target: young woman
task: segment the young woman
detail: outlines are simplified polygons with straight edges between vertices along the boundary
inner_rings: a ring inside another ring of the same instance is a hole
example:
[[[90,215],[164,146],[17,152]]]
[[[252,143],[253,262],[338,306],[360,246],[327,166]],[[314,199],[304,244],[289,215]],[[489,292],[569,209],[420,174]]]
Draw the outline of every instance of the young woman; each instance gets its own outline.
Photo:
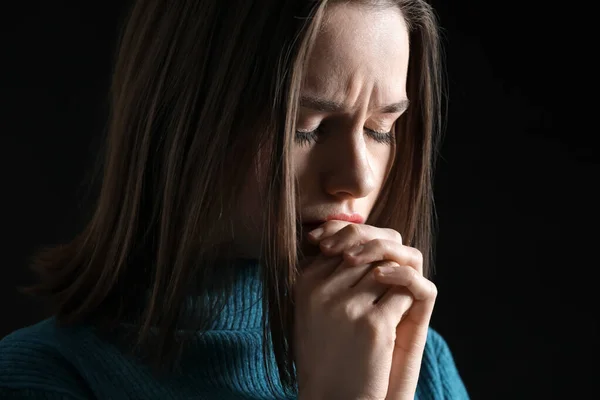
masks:
[[[428,327],[437,292],[429,276],[432,244],[432,176],[440,116],[441,72],[437,26],[431,7],[422,0],[309,1],[305,0],[139,0],[134,4],[123,34],[113,79],[110,124],[102,183],[94,214],[85,229],[69,243],[39,253],[35,264],[42,281],[29,291],[48,296],[57,305],[54,317],[10,334],[0,342],[0,397],[51,399],[395,399],[468,399],[445,340]]]

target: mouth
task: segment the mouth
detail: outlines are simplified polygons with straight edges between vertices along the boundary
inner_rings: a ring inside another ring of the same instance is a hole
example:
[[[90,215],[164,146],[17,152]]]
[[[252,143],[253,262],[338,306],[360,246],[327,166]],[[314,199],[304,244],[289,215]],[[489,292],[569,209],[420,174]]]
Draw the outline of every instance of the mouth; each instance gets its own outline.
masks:
[[[324,219],[317,219],[304,221],[302,224],[303,233],[307,233],[317,228],[323,224],[328,221],[336,220],[341,221],[345,221],[358,224],[363,224],[365,220],[360,214],[355,213],[351,214],[340,213],[338,214],[333,214],[329,215]]]
[[[355,214],[346,214],[343,213],[339,214],[330,215],[327,217],[327,221],[333,220],[337,220],[350,222],[360,224],[364,223],[365,219],[359,214],[353,213]]]

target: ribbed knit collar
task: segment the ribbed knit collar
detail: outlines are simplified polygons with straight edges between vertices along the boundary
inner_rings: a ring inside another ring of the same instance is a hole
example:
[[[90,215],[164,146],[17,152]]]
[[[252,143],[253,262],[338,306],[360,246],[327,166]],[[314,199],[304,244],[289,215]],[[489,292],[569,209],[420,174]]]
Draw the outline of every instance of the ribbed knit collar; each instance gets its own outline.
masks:
[[[224,309],[216,316],[216,319],[210,329],[215,330],[256,330],[261,329],[261,323],[263,314],[262,305],[262,282],[260,274],[260,266],[258,262],[254,260],[244,260],[236,263],[236,270],[231,295],[227,298]]]

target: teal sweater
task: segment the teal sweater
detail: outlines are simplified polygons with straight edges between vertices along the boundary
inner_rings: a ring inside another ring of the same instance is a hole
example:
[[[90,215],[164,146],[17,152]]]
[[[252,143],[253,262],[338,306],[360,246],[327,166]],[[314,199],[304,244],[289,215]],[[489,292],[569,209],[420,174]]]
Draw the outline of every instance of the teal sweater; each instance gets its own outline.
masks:
[[[246,272],[240,274],[235,290],[219,320],[205,334],[196,336],[191,348],[186,351],[182,361],[181,371],[157,379],[146,365],[120,351],[114,344],[99,337],[91,326],[58,327],[53,317],[14,332],[0,340],[0,399],[108,399],[113,400],[138,399],[142,400],[197,399],[286,399],[279,384],[279,393],[273,394],[268,391],[265,369],[263,365],[261,317],[261,284],[255,269],[248,267]],[[448,346],[439,334],[430,329],[423,358],[416,399],[469,399],[456,368]],[[267,360],[274,366],[274,356]]]

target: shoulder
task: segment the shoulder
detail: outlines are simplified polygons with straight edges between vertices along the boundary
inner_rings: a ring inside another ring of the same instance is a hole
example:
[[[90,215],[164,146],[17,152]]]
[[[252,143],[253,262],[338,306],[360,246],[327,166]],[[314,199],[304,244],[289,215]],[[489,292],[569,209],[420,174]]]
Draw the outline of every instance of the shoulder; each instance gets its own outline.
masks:
[[[453,366],[454,363],[450,349],[446,341],[437,331],[432,328],[429,328],[422,362],[422,373],[428,373],[437,375],[441,369]]]
[[[49,318],[38,323],[15,331],[0,340],[0,393],[4,393],[20,391],[46,393],[48,397],[56,396],[67,398],[86,398],[86,390],[78,373],[77,368],[69,354],[69,344],[76,340],[82,334],[76,329],[62,328],[58,327],[54,318]]]
[[[448,344],[442,335],[432,328],[429,328],[427,338],[426,351],[428,351],[437,357],[442,357],[442,361],[444,361],[443,358],[451,354],[451,352]]]
[[[449,346],[444,338],[436,331],[431,327],[428,332],[427,341],[424,351],[419,381],[418,394],[417,398],[422,399],[455,399],[464,400],[469,399],[465,386],[457,369]]]

